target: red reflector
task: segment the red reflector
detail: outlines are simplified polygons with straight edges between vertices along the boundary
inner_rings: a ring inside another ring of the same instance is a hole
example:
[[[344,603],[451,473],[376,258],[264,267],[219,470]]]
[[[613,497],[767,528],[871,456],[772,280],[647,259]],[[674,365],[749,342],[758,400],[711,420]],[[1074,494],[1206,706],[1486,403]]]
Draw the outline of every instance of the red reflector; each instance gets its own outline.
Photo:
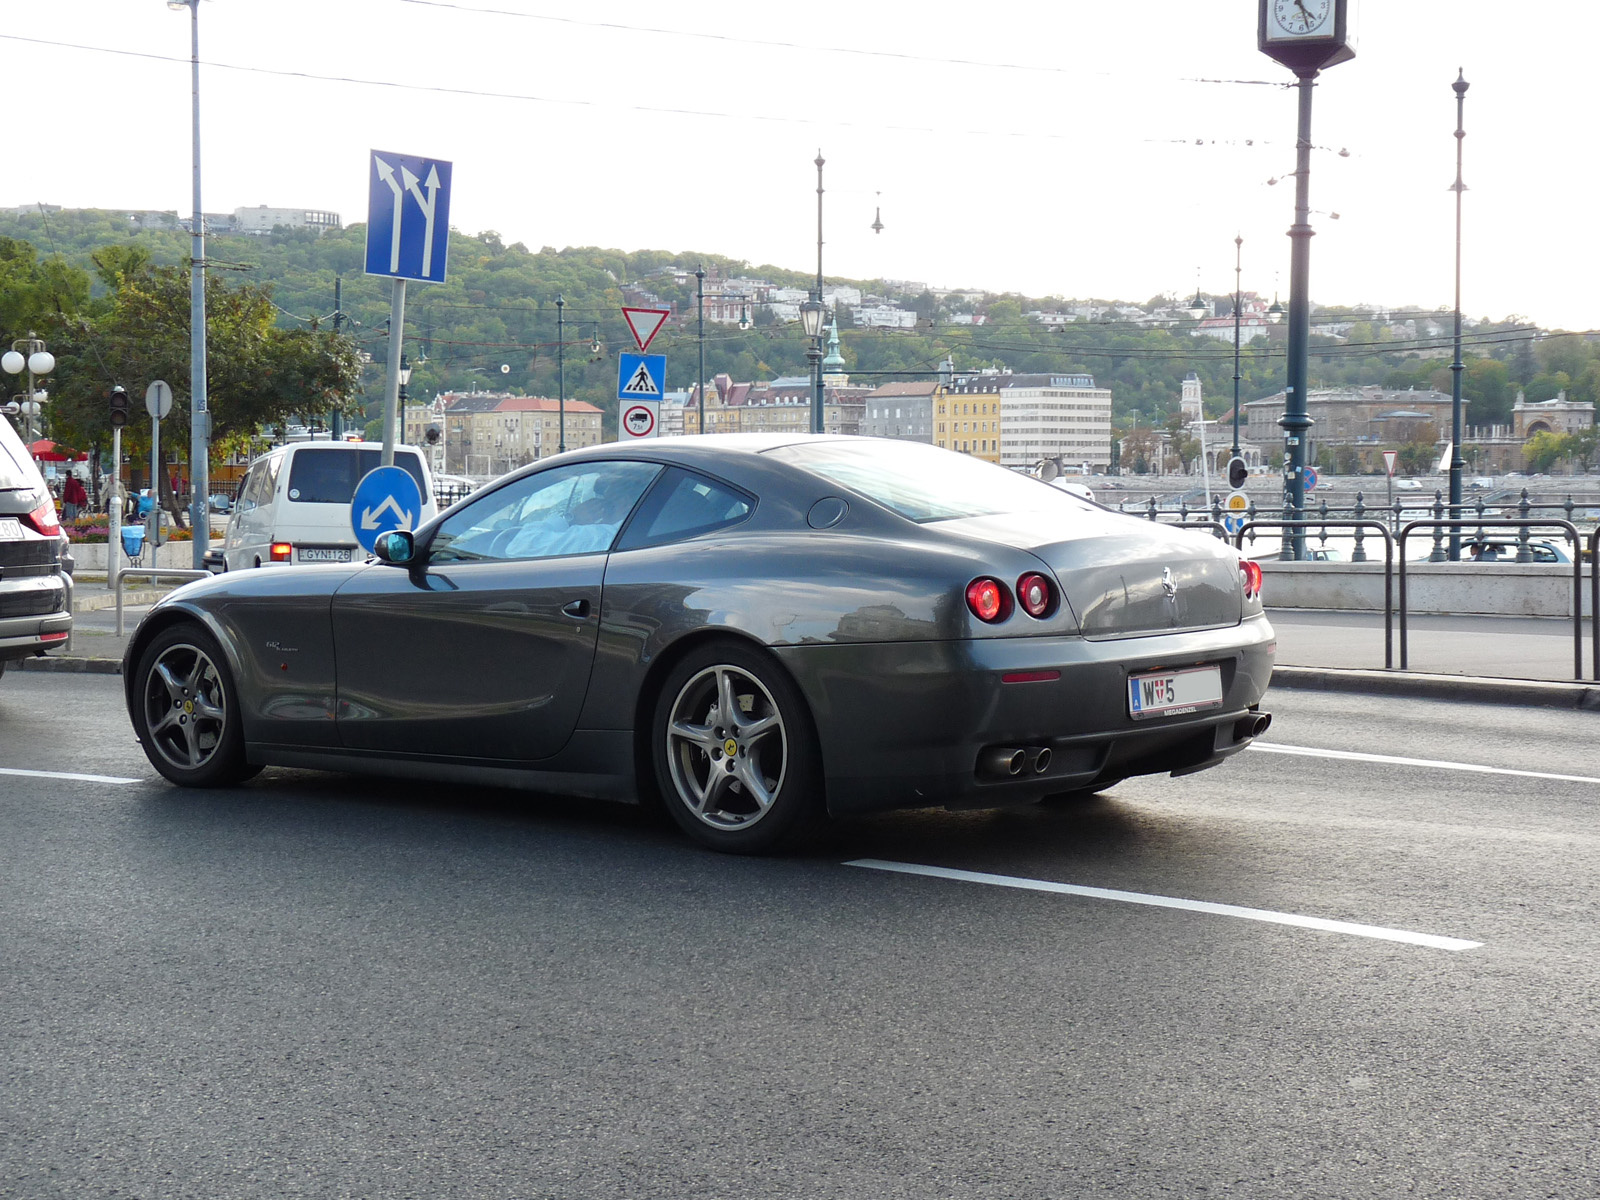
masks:
[[[273,543],[270,548],[270,557],[273,562],[285,562],[290,561],[292,554],[292,543]]]
[[[998,623],[1010,614],[1010,594],[997,579],[981,577],[970,582],[966,590],[967,604],[974,615],[987,623]]]
[[[1041,670],[1037,671],[1010,672],[1002,675],[1002,682],[1007,684],[1016,683],[1042,682],[1059,680],[1061,674],[1059,670]]]
[[[49,633],[41,635],[40,642],[54,642],[66,640],[69,636],[67,632],[58,632],[56,633]]]

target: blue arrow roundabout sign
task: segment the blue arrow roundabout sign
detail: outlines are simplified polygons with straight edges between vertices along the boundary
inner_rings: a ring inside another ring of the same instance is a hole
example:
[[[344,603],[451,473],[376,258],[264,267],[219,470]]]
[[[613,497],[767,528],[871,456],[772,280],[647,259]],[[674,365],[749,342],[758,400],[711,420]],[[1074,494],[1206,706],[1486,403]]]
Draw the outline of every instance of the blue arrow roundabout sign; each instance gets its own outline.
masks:
[[[356,488],[351,504],[351,523],[357,541],[369,553],[373,552],[376,540],[380,534],[395,530],[415,530],[422,508],[420,488],[409,472],[397,466],[379,466],[364,476]]]

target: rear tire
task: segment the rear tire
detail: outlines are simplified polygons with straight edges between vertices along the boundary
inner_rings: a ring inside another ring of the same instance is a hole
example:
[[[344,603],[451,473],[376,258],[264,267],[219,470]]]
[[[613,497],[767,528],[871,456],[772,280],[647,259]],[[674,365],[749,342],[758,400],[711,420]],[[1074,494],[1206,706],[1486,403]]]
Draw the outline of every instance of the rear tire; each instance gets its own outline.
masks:
[[[820,757],[810,715],[802,696],[786,674],[759,651],[735,642],[716,642],[696,649],[669,672],[656,699],[651,726],[651,757],[662,802],[680,828],[701,845],[727,853],[757,854],[795,843],[820,823],[825,811]]]
[[[260,771],[246,762],[238,693],[219,645],[209,632],[196,623],[188,622],[164,629],[141,654],[136,670],[133,711],[134,728],[150,762],[167,780],[188,787],[219,787],[239,783]]]

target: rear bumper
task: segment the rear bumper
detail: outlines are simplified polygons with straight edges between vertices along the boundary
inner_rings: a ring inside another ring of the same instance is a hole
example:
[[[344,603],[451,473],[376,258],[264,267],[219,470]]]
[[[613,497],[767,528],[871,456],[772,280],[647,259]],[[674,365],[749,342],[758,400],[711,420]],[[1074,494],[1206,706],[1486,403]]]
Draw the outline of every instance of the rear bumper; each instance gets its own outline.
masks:
[[[72,625],[72,580],[67,575],[50,575],[27,580],[7,581],[0,589],[0,613],[23,607],[49,610],[10,616],[0,616],[0,659],[14,660],[68,648]]]
[[[821,738],[830,812],[837,814],[938,805],[955,808],[1000,807],[1129,775],[1197,770],[1213,765],[1250,744],[1250,720],[1269,684],[1276,638],[1263,615],[1224,629],[1110,641],[1075,638],[1002,638],[965,641],[789,647],[777,651],[807,697]],[[1135,720],[1127,713],[1129,672],[1215,663],[1221,670],[1223,704],[1197,713]],[[986,767],[988,756],[998,747],[1051,750],[1048,767],[1012,775]],[[1006,683],[1003,676],[1019,672],[1060,672],[1055,679]]]

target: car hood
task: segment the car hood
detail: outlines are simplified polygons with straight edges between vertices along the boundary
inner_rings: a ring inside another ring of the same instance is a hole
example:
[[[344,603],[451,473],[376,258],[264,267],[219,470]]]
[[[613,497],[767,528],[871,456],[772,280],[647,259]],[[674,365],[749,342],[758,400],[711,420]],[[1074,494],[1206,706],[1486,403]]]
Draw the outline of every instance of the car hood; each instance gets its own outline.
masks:
[[[331,596],[353,575],[369,568],[369,564],[361,562],[349,565],[279,566],[252,570],[232,571],[188,583],[163,597],[156,607],[165,607],[174,603],[197,602],[204,608],[235,599],[255,599],[277,597]]]
[[[1065,518],[1058,512],[995,515],[940,523],[948,532],[990,540],[1033,553],[1053,570],[1083,635],[1091,637],[1115,637],[1238,625],[1244,613],[1237,553],[1207,532],[1177,528],[1096,508]]]

